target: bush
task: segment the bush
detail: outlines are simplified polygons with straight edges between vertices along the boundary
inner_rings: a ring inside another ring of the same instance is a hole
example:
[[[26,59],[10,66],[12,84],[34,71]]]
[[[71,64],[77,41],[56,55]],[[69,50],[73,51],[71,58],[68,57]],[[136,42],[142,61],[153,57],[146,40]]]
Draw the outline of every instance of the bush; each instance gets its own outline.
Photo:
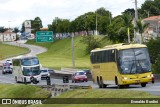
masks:
[[[96,36],[89,35],[88,36],[84,36],[81,41],[82,42],[87,45],[86,48],[86,52],[87,54],[91,52],[90,51],[96,48],[102,47],[101,46],[100,39],[95,37]]]
[[[155,40],[151,39],[146,45],[147,45],[150,56],[150,58],[154,60],[155,62],[156,63],[152,64],[152,72],[158,74],[160,74],[160,38],[158,38]]]

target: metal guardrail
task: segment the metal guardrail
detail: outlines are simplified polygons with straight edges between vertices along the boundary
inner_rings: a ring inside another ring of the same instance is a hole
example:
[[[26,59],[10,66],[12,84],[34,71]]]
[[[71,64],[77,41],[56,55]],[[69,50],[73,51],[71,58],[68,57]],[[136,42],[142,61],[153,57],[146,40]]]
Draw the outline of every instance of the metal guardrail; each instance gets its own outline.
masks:
[[[92,87],[91,86],[87,86],[73,85],[69,85],[65,84],[63,85],[54,84],[50,85],[37,85],[38,87],[47,89],[47,90],[52,92],[52,97],[58,96],[59,95],[63,93],[64,92],[69,91],[67,90],[78,89],[92,89]]]
[[[68,68],[66,68],[62,67],[61,70],[62,72],[66,72],[73,73],[81,69]]]

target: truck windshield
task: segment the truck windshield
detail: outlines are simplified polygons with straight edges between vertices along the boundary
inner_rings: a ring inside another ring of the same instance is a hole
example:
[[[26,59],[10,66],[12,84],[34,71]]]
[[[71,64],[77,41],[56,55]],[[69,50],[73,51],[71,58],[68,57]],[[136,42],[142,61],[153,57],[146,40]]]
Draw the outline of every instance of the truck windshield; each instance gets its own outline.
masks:
[[[130,74],[141,73],[150,72],[151,70],[150,58],[149,57],[147,48],[134,48],[136,49],[131,49],[121,50],[119,54],[120,56],[120,63],[121,73],[124,74]]]
[[[39,63],[39,62],[38,58],[34,57],[35,58],[28,58],[22,59],[22,65],[25,66],[29,66],[38,65]]]
[[[23,67],[23,75],[26,76],[32,76],[39,75],[41,73],[40,68],[39,66],[35,67]]]

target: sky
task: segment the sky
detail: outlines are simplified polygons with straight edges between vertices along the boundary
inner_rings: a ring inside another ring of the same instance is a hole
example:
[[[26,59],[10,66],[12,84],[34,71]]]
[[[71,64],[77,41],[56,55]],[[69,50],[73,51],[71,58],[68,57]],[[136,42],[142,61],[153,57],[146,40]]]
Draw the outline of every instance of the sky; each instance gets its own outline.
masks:
[[[51,24],[54,18],[57,17],[64,19],[68,19],[73,20],[79,16],[85,13],[93,11],[92,12],[101,7],[103,7],[111,12],[113,17],[122,14],[120,13],[129,8],[134,8],[135,6],[134,1],[136,0],[0,0],[0,27],[3,26],[7,28],[9,27],[14,28],[12,27],[17,27],[21,28],[22,24],[25,20],[29,20],[32,19],[33,21],[36,16],[40,17],[42,21],[43,27],[47,27],[48,24]],[[145,0],[138,0],[138,7],[141,7]]]

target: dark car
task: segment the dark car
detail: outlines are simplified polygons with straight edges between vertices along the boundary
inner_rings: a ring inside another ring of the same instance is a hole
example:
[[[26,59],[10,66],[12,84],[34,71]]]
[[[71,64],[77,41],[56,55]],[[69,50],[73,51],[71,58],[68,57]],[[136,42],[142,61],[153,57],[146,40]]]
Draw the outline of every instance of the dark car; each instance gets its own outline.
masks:
[[[89,81],[88,80],[88,79],[85,72],[83,71],[78,71],[72,74],[72,83],[74,83],[75,81],[75,83],[80,81],[85,82]]]
[[[87,74],[91,74],[90,70],[88,69],[84,69],[83,71]]]

